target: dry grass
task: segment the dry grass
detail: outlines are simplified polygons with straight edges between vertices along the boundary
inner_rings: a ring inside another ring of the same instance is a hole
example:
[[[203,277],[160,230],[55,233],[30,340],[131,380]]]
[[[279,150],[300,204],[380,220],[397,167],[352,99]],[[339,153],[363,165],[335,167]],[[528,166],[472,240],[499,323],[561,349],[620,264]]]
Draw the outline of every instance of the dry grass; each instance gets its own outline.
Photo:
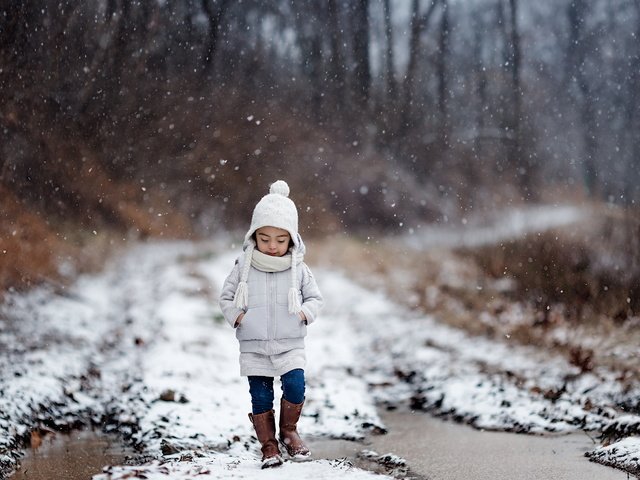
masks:
[[[640,280],[640,260],[638,252],[640,241],[637,234],[640,223],[637,214],[598,207],[592,218],[578,225],[540,234],[532,234],[520,239],[463,253],[472,258],[493,279],[508,277],[516,281],[515,298],[527,299],[546,312],[550,311],[548,307],[558,304],[565,305],[564,313],[568,321],[578,324],[590,323],[599,324],[602,316],[622,322],[640,314],[640,299],[637,294]],[[545,312],[544,323],[551,320]]]
[[[58,280],[59,276],[52,251],[64,251],[64,245],[53,233],[44,220],[36,214],[25,211],[13,193],[7,190],[4,186],[0,185],[0,203],[2,207],[2,215],[0,215],[0,259],[0,292],[12,287],[23,288],[38,284],[48,279]]]
[[[0,299],[6,291],[23,291],[38,285],[47,284],[57,289],[65,287],[77,274],[97,271],[104,266],[104,262],[112,252],[124,243],[120,235],[112,231],[96,232],[78,229],[75,223],[68,224],[46,220],[40,215],[25,209],[12,192],[0,184],[0,203],[2,210],[0,217]]]
[[[313,243],[310,247],[310,261],[342,268],[355,280],[369,287],[382,289],[398,302],[432,315],[442,322],[464,330],[468,333],[552,350],[563,355],[582,371],[589,371],[598,366],[606,366],[620,372],[620,377],[628,382],[640,379],[637,363],[637,346],[640,342],[640,322],[634,301],[626,301],[637,287],[632,272],[628,271],[633,263],[633,250],[620,243],[628,217],[610,213],[601,215],[579,228],[567,228],[548,234],[534,235],[508,244],[463,251],[441,250],[420,251],[399,247],[393,240],[375,241],[340,236]],[[627,251],[625,275],[614,276],[611,272],[616,263],[611,261],[611,254]]]

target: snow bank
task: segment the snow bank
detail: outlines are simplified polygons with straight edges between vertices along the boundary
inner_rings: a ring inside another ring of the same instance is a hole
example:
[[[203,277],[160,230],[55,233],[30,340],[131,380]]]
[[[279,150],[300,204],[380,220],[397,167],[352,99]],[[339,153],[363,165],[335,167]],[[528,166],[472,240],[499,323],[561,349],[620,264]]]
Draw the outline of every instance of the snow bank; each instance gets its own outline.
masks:
[[[0,335],[0,422],[0,476],[15,468],[20,457],[20,446],[29,440],[29,432],[44,425],[61,430],[77,428],[99,422],[102,417],[105,400],[101,391],[102,375],[101,367],[113,356],[117,356],[127,340],[125,332],[134,312],[141,312],[154,297],[145,292],[137,292],[149,298],[140,304],[129,296],[136,288],[136,282],[140,285],[149,285],[145,280],[151,273],[151,264],[134,251],[100,275],[80,277],[76,283],[68,288],[57,292],[47,288],[38,288],[26,294],[12,294],[0,307],[0,315],[4,318]],[[162,251],[169,262],[173,258],[170,246]],[[129,350],[136,348],[132,342],[126,342]],[[146,256],[148,261],[153,252],[149,250]]]
[[[640,475],[640,436],[626,438],[610,445],[598,448],[591,452],[586,454],[592,461],[606,465],[613,466],[635,475]]]

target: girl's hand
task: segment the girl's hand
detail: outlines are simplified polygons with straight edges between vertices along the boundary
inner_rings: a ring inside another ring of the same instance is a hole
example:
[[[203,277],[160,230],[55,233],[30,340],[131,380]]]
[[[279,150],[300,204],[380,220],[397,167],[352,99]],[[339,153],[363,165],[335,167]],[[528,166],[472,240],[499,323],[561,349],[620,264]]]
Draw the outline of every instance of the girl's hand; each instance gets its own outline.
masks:
[[[307,324],[307,319],[303,311],[300,311],[299,314],[299,316],[304,323]]]
[[[237,328],[240,324],[245,315],[245,313],[241,313],[236,320],[234,326],[234,328]]]

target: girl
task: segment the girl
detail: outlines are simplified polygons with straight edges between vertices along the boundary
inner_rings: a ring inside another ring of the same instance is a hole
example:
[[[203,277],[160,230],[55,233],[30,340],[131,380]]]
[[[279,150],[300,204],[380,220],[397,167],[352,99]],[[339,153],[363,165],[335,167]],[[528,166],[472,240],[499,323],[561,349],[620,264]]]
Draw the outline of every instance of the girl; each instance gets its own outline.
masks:
[[[305,460],[310,458],[310,451],[300,438],[296,427],[303,407],[305,388],[304,369],[306,361],[304,346],[307,325],[315,321],[323,300],[315,280],[308,267],[303,262],[305,247],[298,232],[298,214],[294,202],[288,198],[289,188],[286,182],[278,180],[270,188],[270,193],[262,198],[255,207],[250,227],[245,236],[242,255],[237,259],[233,269],[225,281],[220,298],[220,306],[227,321],[235,328],[240,347],[240,359],[241,375],[248,377],[252,406],[249,416],[262,447],[262,468],[279,466],[283,463],[277,441],[273,405],[274,396],[273,378],[280,375],[283,393],[280,405],[279,440],[292,460]]]

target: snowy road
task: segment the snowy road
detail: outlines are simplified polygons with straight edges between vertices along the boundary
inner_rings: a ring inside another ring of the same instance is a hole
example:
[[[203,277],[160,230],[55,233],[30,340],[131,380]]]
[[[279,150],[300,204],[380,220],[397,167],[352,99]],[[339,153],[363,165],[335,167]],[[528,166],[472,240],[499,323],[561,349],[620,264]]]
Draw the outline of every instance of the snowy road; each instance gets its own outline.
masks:
[[[62,296],[41,290],[13,298],[3,306],[0,342],[4,352],[0,360],[0,463],[5,473],[16,465],[16,445],[38,426],[75,427],[92,423],[122,434],[150,461],[138,466],[110,466],[94,480],[115,480],[140,476],[151,479],[186,478],[209,472],[219,478],[251,477],[259,466],[258,446],[247,418],[249,398],[245,379],[240,377],[234,333],[223,320],[216,302],[220,285],[233,264],[236,251],[220,244],[164,243],[140,245],[114,261],[110,269],[100,276],[83,277]],[[303,434],[356,440],[384,426],[376,412],[375,404],[423,410],[464,421],[480,428],[528,432],[613,431],[612,438],[624,431],[630,437],[594,453],[602,460],[637,469],[639,417],[621,415],[615,404],[640,397],[639,390],[621,391],[612,371],[599,370],[581,374],[564,359],[531,349],[469,336],[392,302],[383,292],[364,289],[339,272],[315,267],[314,272],[328,304],[318,322],[308,328],[307,404],[299,427]],[[334,478],[338,473],[345,478],[375,478],[338,458],[301,464],[288,463],[279,471],[263,472],[263,478]]]
[[[214,255],[212,245],[170,243],[139,246],[115,261],[109,271],[97,277],[83,277],[62,296],[43,290],[15,297],[4,305],[3,354],[0,366],[1,410],[0,460],[5,474],[15,465],[17,446],[34,429],[47,425],[60,429],[100,423],[105,430],[119,432],[146,456],[160,461],[139,467],[114,467],[98,478],[127,478],[135,472],[148,478],[188,478],[197,473],[214,470],[219,479],[254,473],[259,467],[259,449],[248,420],[249,398],[246,379],[239,377],[238,350],[233,330],[223,321],[217,305],[217,289],[234,262],[234,254]],[[351,372],[355,360],[348,339],[355,337],[351,326],[342,315],[325,315],[326,321],[314,329],[314,340],[309,342],[308,397],[300,428],[305,434],[357,439],[381,425],[365,382]],[[320,460],[305,464],[288,464],[277,472],[265,472],[264,478],[334,478],[337,472],[347,478],[367,478],[373,476],[342,461]]]

